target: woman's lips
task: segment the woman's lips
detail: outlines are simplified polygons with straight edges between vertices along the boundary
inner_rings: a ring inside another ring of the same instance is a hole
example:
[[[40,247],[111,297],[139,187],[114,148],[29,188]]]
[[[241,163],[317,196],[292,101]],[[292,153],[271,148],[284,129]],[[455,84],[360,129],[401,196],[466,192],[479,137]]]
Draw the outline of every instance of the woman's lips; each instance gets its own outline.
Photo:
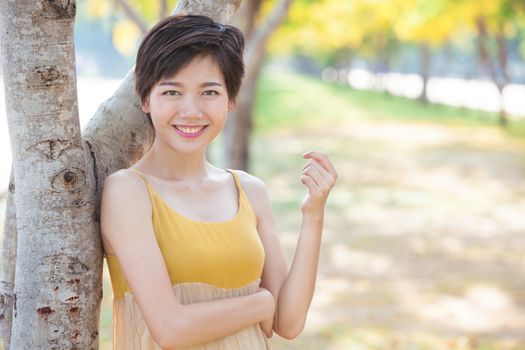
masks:
[[[208,125],[200,126],[190,126],[178,125],[174,125],[175,131],[180,135],[187,138],[194,138],[199,136],[207,126]]]

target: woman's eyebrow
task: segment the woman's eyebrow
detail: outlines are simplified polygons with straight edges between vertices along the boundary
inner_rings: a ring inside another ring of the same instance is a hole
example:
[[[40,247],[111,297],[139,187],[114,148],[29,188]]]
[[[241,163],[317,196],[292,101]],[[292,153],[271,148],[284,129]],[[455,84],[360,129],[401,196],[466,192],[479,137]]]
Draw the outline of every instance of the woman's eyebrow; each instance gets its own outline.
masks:
[[[202,84],[201,83],[201,87],[218,86],[222,86],[222,84],[218,82],[206,82]]]
[[[171,86],[182,87],[183,85],[183,84],[178,82],[172,81],[163,81],[165,82],[161,82],[157,85],[162,86]],[[207,82],[200,84],[200,87],[220,86],[224,86],[222,84],[218,82],[213,81],[211,82]]]
[[[163,81],[165,82],[161,82],[157,85],[161,86],[162,85],[174,86],[178,86],[178,87],[182,86],[182,84],[177,82],[171,81]]]

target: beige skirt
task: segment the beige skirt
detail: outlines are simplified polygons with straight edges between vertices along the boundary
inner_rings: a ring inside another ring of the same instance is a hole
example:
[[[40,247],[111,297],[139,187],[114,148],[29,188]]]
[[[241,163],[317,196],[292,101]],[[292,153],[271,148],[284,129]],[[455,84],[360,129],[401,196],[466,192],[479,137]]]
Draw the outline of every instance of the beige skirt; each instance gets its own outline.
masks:
[[[113,350],[160,350],[151,335],[142,317],[140,309],[131,293],[127,293],[121,298],[114,298],[113,303]],[[181,283],[173,286],[178,300],[183,304],[188,304],[222,299],[252,294],[257,291],[260,281],[258,280],[242,288],[225,289],[202,283]],[[218,340],[185,348],[180,350],[271,350],[266,337],[258,324],[244,329],[238,332]]]

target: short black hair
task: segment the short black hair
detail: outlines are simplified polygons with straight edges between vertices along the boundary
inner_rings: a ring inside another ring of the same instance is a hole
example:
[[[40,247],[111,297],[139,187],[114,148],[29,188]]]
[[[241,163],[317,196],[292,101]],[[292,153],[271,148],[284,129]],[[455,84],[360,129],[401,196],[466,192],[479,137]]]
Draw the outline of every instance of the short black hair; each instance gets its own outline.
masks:
[[[174,15],[163,19],[152,28],[143,39],[138,50],[135,69],[135,89],[144,104],[154,85],[162,79],[172,76],[188,64],[194,58],[201,55],[210,56],[218,65],[225,82],[229,100],[234,101],[239,91],[244,71],[243,53],[244,47],[244,38],[242,33],[238,28],[228,25],[223,25],[215,22],[207,16],[193,15]]]

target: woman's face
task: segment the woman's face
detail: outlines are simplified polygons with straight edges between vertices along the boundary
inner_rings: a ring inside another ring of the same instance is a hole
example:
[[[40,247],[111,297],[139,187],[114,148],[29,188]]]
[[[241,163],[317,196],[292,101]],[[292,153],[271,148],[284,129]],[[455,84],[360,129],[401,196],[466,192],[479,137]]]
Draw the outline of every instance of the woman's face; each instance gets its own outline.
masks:
[[[142,105],[142,110],[146,113],[150,113],[155,132],[156,142],[162,142],[180,153],[192,153],[205,151],[208,144],[214,139],[224,126],[229,112],[233,109],[233,102],[229,100],[223,75],[218,66],[210,56],[197,56],[192,61],[173,76],[161,80],[154,85],[147,99]]]

